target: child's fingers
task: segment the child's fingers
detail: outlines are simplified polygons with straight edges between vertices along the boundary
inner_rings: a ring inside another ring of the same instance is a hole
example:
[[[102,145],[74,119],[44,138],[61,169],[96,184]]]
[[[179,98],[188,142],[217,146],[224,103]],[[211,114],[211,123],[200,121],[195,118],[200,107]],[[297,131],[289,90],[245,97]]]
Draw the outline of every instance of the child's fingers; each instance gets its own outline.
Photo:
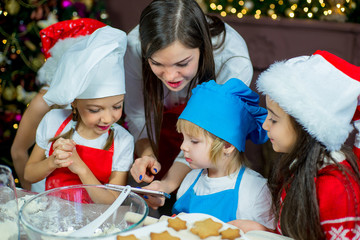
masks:
[[[163,206],[165,202],[165,197],[157,197],[149,195],[143,195],[143,197],[147,203],[149,207],[150,207],[156,210],[159,207]]]
[[[55,159],[54,161],[54,165],[55,164],[57,168],[69,167],[73,162],[74,161],[69,160],[65,160]]]
[[[56,140],[53,146],[53,148],[54,150],[59,149],[65,151],[73,151],[73,148],[74,150],[76,144],[75,143],[73,140],[69,139],[58,138],[60,139]]]
[[[65,151],[57,149],[53,152],[53,154],[55,158],[55,159],[62,160],[66,159],[72,156],[72,151]]]

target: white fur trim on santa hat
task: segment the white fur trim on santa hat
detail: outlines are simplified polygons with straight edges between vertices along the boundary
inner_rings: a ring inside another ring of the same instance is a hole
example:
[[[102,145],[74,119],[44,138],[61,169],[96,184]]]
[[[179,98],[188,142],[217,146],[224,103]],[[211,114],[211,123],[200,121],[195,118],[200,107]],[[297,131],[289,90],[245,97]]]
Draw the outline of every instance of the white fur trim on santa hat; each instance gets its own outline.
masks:
[[[278,103],[281,108],[296,119],[309,133],[320,142],[325,145],[329,151],[339,150],[353,128],[351,123],[357,104],[357,99],[360,94],[360,83],[339,70],[327,61],[320,55],[314,55],[310,56],[303,56],[294,58],[287,61],[283,61],[272,64],[267,70],[260,75],[257,81],[257,89],[261,92],[267,95],[273,100]]]
[[[54,76],[61,58],[66,51],[72,46],[76,43],[80,41],[85,38],[89,38],[88,34],[87,36],[83,36],[75,37],[71,38],[61,39],[50,49],[51,57],[50,56],[39,70],[38,69],[37,76],[38,82],[42,85],[46,85],[50,86],[52,80]]]

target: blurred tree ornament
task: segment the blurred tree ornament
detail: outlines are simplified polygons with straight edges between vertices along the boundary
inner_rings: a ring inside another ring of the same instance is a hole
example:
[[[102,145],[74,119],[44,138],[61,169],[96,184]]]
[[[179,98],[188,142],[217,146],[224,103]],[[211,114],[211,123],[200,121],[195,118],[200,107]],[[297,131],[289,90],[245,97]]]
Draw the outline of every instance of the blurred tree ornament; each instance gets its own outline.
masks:
[[[37,48],[34,43],[33,43],[29,40],[28,39],[24,41],[24,44],[29,50],[34,51],[37,49]]]
[[[48,15],[46,20],[40,20],[37,22],[37,26],[41,28],[42,29],[43,29],[49,26],[58,22],[58,20],[57,16],[54,12],[50,12]]]
[[[81,18],[82,18],[86,17],[87,13],[87,8],[85,4],[81,2],[75,2],[74,5],[73,5],[76,11],[77,15]]]
[[[248,10],[249,11],[251,11],[254,7],[254,2],[250,0],[246,0],[244,4],[244,8]]]
[[[8,101],[12,101],[16,99],[16,89],[13,85],[9,85],[7,86],[3,89],[2,95],[4,97],[2,98]]]
[[[94,1],[92,0],[81,0],[81,1],[86,7],[88,11],[91,10],[92,6],[93,8]]]
[[[3,134],[3,137],[6,139],[10,138],[11,134],[11,131],[8,129],[6,129]]]
[[[67,8],[72,6],[73,4],[71,0],[62,0],[61,4],[62,8]]]
[[[5,5],[5,10],[11,15],[15,15],[19,13],[20,7],[19,2],[18,4],[17,0],[6,0]]]
[[[287,0],[290,2],[288,3],[294,4],[298,4],[299,0]]]
[[[7,59],[6,55],[2,52],[0,52],[0,65],[5,64],[10,64],[11,62],[11,61]]]
[[[16,60],[18,55],[15,53],[11,53],[10,56],[11,61],[12,60]]]
[[[25,89],[20,85],[19,84],[16,88],[16,98],[18,102],[21,102],[25,104],[26,106],[33,98],[38,93],[34,91],[30,92],[25,91]]]
[[[19,27],[18,28],[20,33],[26,32],[27,28],[23,21],[21,21]]]
[[[45,56],[41,53],[40,52],[37,56],[31,59],[32,65],[34,69],[38,69],[44,64],[45,60]]]

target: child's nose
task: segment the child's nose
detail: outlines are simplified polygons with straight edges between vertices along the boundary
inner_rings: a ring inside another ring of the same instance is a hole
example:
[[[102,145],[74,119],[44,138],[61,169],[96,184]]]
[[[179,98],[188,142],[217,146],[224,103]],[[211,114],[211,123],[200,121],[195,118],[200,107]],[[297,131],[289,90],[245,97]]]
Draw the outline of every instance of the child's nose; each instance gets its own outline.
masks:
[[[104,113],[102,115],[102,122],[106,123],[110,123],[112,120],[112,116],[110,112],[108,111],[104,111]]]
[[[181,150],[185,152],[188,151],[188,147],[187,149],[185,142],[183,141],[180,147]]]
[[[262,125],[262,128],[267,131],[269,130],[269,125],[268,124],[269,120],[268,119],[268,115]]]

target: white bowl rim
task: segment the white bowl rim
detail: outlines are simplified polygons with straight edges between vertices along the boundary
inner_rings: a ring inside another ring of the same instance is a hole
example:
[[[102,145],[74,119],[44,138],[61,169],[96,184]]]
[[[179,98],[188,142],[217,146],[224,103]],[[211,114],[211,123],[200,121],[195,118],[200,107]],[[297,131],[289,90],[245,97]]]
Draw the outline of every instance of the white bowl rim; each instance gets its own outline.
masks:
[[[22,224],[26,227],[39,234],[46,237],[59,238],[65,239],[72,236],[61,235],[44,232],[30,225],[28,221],[22,217],[24,208],[32,201],[36,198],[40,197],[47,194],[65,189],[79,188],[88,187],[95,187],[109,189],[119,191],[122,189],[105,185],[80,184],[74,185],[55,188],[36,194],[27,200],[22,206],[19,211],[19,218],[20,224]],[[117,232],[105,235],[85,237],[76,237],[76,239],[99,239],[108,238],[130,230],[136,227],[144,221],[147,216],[149,212],[149,208],[145,200],[137,194],[131,191],[129,195],[137,198],[144,203],[145,209],[145,213],[143,217],[137,222],[127,228]]]

